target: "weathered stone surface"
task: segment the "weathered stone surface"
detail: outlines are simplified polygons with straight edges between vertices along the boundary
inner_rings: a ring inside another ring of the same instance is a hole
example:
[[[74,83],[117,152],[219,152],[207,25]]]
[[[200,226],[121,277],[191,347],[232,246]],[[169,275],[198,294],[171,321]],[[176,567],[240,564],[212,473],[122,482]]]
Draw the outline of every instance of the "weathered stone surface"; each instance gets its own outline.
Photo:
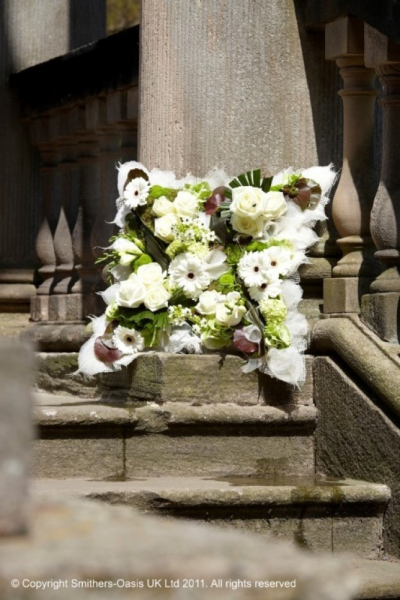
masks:
[[[314,445],[312,436],[281,437],[277,436],[268,437],[228,436],[164,436],[156,435],[133,436],[126,439],[126,474],[131,477],[139,477],[169,475],[192,475],[205,476],[238,475],[309,474],[314,473]]]
[[[390,495],[387,487],[357,482],[325,482],[308,477],[289,478],[281,477],[276,486],[272,484],[274,478],[221,478],[174,477],[148,478],[122,482],[106,482],[74,480],[64,481],[44,480],[35,482],[34,487],[36,497],[50,499],[73,498],[88,498],[100,500],[112,504],[124,504],[137,507],[146,512],[151,512],[171,517],[210,522],[221,527],[250,531],[267,537],[278,536],[314,551],[353,551],[356,555],[376,559],[381,552],[382,532],[382,516]]]
[[[0,592],[4,600],[43,597],[43,591],[23,587],[22,580],[39,581],[67,581],[68,588],[55,592],[66,600],[87,598],[88,589],[72,588],[72,579],[94,582],[89,596],[95,600],[103,599],[105,594],[111,600],[118,600],[134,596],[141,600],[160,597],[186,600],[203,597],[227,600],[237,593],[244,599],[291,600],[351,600],[359,586],[348,560],[329,557],[315,557],[279,542],[269,542],[237,532],[220,531],[209,526],[172,522],[141,515],[126,507],[106,507],[94,502],[75,501],[61,504],[36,504],[32,522],[32,536],[24,541],[3,541],[0,545]],[[143,582],[138,590],[116,584],[106,591],[97,587],[96,582],[110,581],[115,583],[119,580]],[[280,590],[257,586],[256,581],[295,581],[295,587],[285,587]],[[195,590],[184,586],[184,579],[203,580]],[[250,582],[236,592],[228,582]],[[148,582],[160,579],[161,589],[151,588]],[[222,579],[222,588],[212,587],[212,579]],[[179,580],[179,589],[166,586],[172,580]],[[11,579],[20,580],[20,587],[13,589],[10,584]]]
[[[381,340],[356,317],[350,315],[344,318],[331,318],[320,321],[313,330],[312,345],[312,350],[321,353],[337,353],[346,363],[378,396],[396,415],[400,416],[400,389],[397,385],[393,385],[393,381],[398,381],[400,370],[400,346],[387,344]]]
[[[341,147],[338,102],[333,91],[327,95],[334,79],[332,67],[323,60],[323,35],[305,31],[302,4],[278,0],[269,0],[267,10],[264,3],[249,2],[216,4],[209,0],[196,4],[180,0],[160,5],[159,0],[148,0],[143,6],[141,25],[141,77],[139,157],[146,164],[176,171],[181,175],[189,171],[200,176],[216,165],[222,165],[232,174],[260,167],[270,174],[290,165],[328,164]],[[173,51],[166,51],[172,38],[175,42]],[[286,85],[286,81],[297,81],[295,86]],[[291,106],[290,110],[282,112],[282,106]]]
[[[9,338],[15,337],[16,339],[29,323],[29,313],[21,312],[11,314],[7,313],[0,313],[0,337],[5,337]]]
[[[397,426],[386,413],[387,409],[376,398],[367,396],[341,369],[331,358],[318,357],[315,362],[315,396],[319,414],[316,439],[317,470],[338,477],[352,477],[369,481],[385,483],[392,489],[392,499],[385,514],[383,535],[385,551],[400,557],[400,435]],[[360,523],[355,523],[353,534],[359,529],[361,535],[362,527]],[[386,383],[395,387],[395,378]]]
[[[335,278],[328,278],[324,280],[324,314],[335,313],[360,313],[360,300],[362,295],[368,291],[369,285],[373,279],[369,279],[356,277],[339,277]]]
[[[118,476],[122,473],[132,477],[171,475],[175,474],[188,475],[258,474],[291,473],[308,474],[314,472],[314,448],[312,435],[315,428],[316,416],[315,406],[300,406],[289,412],[280,408],[260,405],[244,407],[233,404],[213,404],[198,406],[173,402],[160,405],[142,403],[135,405],[128,403],[78,402],[70,397],[39,393],[36,397],[39,404],[35,410],[35,420],[39,428],[35,456],[35,475],[43,477],[68,477],[76,475],[91,477]]]
[[[110,477],[119,478],[123,472],[124,457],[123,439],[119,437],[108,437],[112,435],[108,429],[90,433],[90,437],[85,437],[85,432],[81,430],[81,438],[58,438],[58,432],[48,432],[46,439],[36,440],[34,446],[32,476],[37,477],[63,478],[68,477],[94,477],[103,478]],[[67,436],[68,432],[61,434]]]
[[[398,317],[399,313],[400,298],[400,294],[396,292],[383,293],[367,294],[362,297],[362,318],[366,325],[372,329],[381,339],[393,343],[400,343],[400,322]]]
[[[137,400],[154,400],[158,402],[189,402],[198,404],[213,403],[234,403],[240,405],[266,404],[271,406],[312,405],[312,356],[306,356],[307,379],[300,390],[282,382],[255,372],[246,375],[240,371],[244,361],[239,356],[214,354],[200,355],[175,355],[163,353],[145,354],[139,356],[129,367],[117,372],[88,379],[81,377],[71,378],[72,373],[77,369],[77,356],[73,354],[61,353],[41,354],[39,356],[37,385],[40,390],[59,393],[78,394],[82,397],[98,397]]]
[[[0,340],[0,490],[0,535],[21,533],[26,530],[28,519],[28,474],[30,463],[31,439],[32,435],[31,412],[31,395],[30,388],[33,377],[33,354],[30,348],[10,340]]]
[[[90,336],[86,330],[86,324],[82,323],[78,324],[72,323],[71,324],[62,322],[51,324],[44,323],[36,323],[27,327],[21,335],[21,339],[26,340],[34,344],[41,351],[46,351],[62,353],[76,352]],[[49,297],[41,296],[41,299]],[[35,297],[35,301],[39,297]]]

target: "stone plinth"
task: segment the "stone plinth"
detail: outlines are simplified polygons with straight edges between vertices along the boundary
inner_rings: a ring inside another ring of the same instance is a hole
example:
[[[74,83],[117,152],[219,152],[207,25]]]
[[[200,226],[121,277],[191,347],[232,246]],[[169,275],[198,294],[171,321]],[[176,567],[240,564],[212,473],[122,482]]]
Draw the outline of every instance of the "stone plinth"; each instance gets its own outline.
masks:
[[[32,381],[33,354],[27,346],[2,339],[0,343],[0,490],[0,535],[20,534],[26,531],[28,522],[28,473],[30,462],[31,439],[32,435],[30,386]]]

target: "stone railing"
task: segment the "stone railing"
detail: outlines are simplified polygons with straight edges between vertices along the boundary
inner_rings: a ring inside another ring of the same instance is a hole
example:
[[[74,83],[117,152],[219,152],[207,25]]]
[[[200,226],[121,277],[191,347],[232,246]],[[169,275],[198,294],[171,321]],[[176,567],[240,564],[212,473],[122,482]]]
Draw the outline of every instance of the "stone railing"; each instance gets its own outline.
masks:
[[[29,333],[42,349],[74,349],[82,343],[84,326],[82,321],[86,315],[99,313],[102,304],[99,296],[94,293],[103,287],[101,268],[95,262],[113,232],[112,222],[115,213],[116,185],[116,166],[118,162],[137,158],[139,27],[134,27],[63,56],[18,73],[11,80],[21,99],[26,125],[29,130],[31,142],[39,151],[41,167],[41,222],[36,242],[36,251],[40,263],[37,295],[31,299],[31,318],[37,325],[32,327]]]
[[[377,9],[376,3],[353,0],[341,0],[322,3],[315,0],[308,0],[307,6],[309,26],[325,27],[326,59],[336,61],[343,79],[342,97],[344,110],[343,161],[340,181],[333,201],[332,214],[339,235],[338,244],[343,252],[343,257],[333,270],[332,278],[325,279],[324,298],[324,312],[329,314],[338,313],[361,313],[363,321],[384,340],[399,343],[400,315],[400,158],[397,142],[400,132],[400,5],[392,0],[384,0]],[[374,103],[379,94],[379,104]],[[380,171],[379,177],[374,174]]]

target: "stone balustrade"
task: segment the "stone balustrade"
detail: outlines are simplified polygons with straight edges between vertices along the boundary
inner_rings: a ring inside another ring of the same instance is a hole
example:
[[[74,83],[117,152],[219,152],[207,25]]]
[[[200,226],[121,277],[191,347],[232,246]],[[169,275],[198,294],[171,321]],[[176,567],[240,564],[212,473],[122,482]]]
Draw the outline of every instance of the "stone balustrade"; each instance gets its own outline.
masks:
[[[116,167],[119,162],[135,159],[137,154],[138,86],[138,26],[64,56],[23,71],[13,77],[12,81],[23,103],[24,117],[32,145],[39,151],[41,167],[41,220],[36,242],[40,279],[36,296],[31,299],[31,320],[37,323],[27,333],[44,349],[55,349],[68,327],[69,350],[81,344],[85,317],[89,314],[100,314],[103,304],[99,296],[93,293],[104,288],[101,274],[102,266],[94,264],[114,231],[115,200],[117,196],[116,179]]]
[[[386,0],[379,8],[373,1],[342,0],[321,3],[316,0],[307,0],[307,20],[309,25],[326,28],[326,58],[337,61],[345,85],[340,93],[343,98],[344,109],[343,162],[340,180],[333,204],[333,219],[339,234],[338,244],[343,251],[343,257],[333,270],[332,277],[324,281],[324,313],[360,313],[364,322],[384,340],[394,343],[400,342],[400,196],[400,161],[397,147],[400,131],[400,5],[393,0]],[[373,102],[379,90],[379,103]]]

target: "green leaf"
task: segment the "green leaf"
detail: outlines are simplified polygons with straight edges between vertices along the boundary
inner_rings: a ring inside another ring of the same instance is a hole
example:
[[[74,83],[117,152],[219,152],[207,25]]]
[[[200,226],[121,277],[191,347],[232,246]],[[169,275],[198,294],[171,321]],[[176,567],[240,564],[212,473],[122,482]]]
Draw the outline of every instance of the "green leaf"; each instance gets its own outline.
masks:
[[[271,185],[271,184],[273,177],[265,177],[267,178],[263,178],[261,188],[264,192],[266,192],[270,191]]]
[[[270,247],[270,244],[263,242],[258,241],[254,241],[252,242],[246,246],[246,251],[253,252],[259,252],[264,250]]]

